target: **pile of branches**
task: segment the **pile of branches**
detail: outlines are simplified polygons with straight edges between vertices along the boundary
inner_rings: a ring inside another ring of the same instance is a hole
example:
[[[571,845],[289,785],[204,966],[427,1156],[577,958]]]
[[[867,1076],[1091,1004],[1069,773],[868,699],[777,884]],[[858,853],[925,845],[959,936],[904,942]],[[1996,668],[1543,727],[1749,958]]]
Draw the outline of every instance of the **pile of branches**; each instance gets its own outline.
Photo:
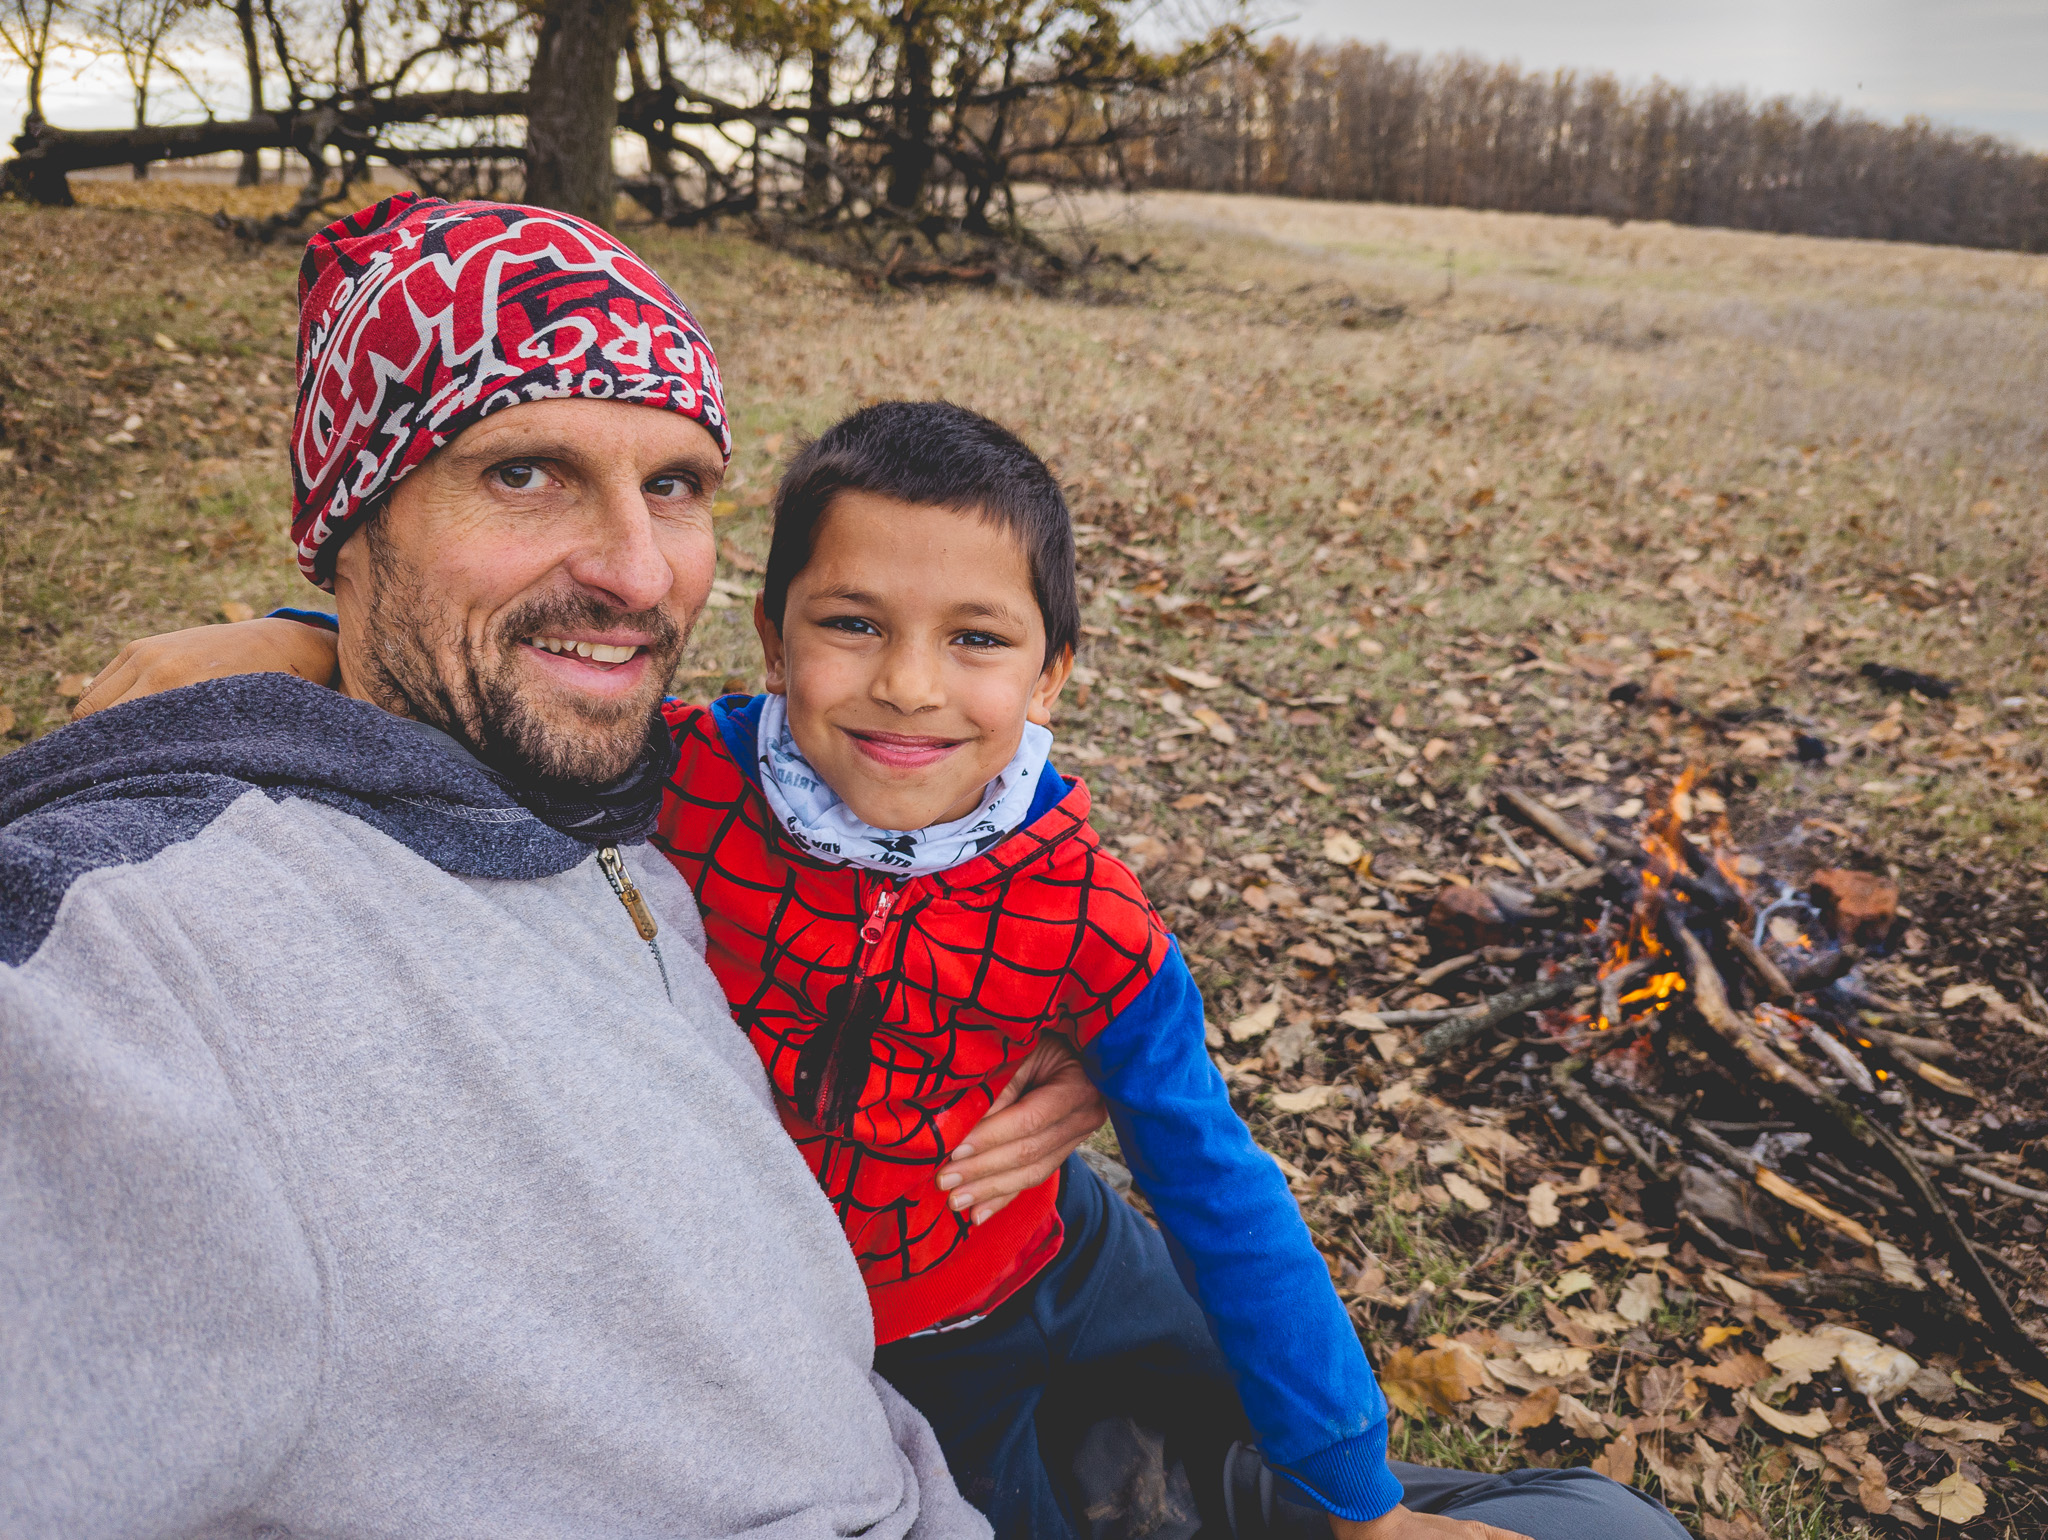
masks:
[[[1534,1103],[1558,1123],[1582,1122],[1607,1151],[1675,1194],[1675,1217],[1705,1249],[1735,1266],[1772,1267],[1793,1257],[1780,1214],[1836,1237],[1835,1256],[1799,1254],[1810,1303],[1883,1309],[1934,1327],[1946,1341],[1977,1340],[2021,1374],[2048,1379],[2048,1352],[2018,1319],[1994,1272],[2011,1268],[1983,1242],[1983,1200],[2048,1208],[2048,1189],[2024,1182],[2022,1145],[2048,1132],[2048,1119],[2011,1119],[1966,1138],[1943,1108],[1972,1110],[1981,1093],[1941,1065],[1957,1053],[1943,1026],[1865,983],[1866,962],[1898,925],[1896,888],[1875,874],[1825,869],[1794,885],[1733,846],[1724,818],[1698,823],[1686,781],[1632,833],[1578,827],[1532,795],[1509,788],[1502,807],[1543,834],[1576,864],[1548,876],[1498,818],[1492,823],[1525,877],[1443,889],[1428,922],[1440,948],[1455,937],[1473,943],[1414,976],[1414,988],[1489,969],[1521,980],[1471,1006],[1365,1012],[1398,1064],[1431,1066],[1483,1042],[1493,1050],[1466,1077],[1467,1099]],[[1528,1017],[1535,1030],[1494,1042]]]

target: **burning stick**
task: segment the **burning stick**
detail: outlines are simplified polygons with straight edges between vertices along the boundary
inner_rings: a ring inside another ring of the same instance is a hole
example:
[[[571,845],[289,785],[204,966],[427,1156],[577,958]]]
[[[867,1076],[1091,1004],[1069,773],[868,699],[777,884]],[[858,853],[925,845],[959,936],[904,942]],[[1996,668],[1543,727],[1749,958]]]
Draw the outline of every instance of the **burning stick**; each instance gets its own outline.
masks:
[[[1766,998],[1777,1003],[1787,1002],[1794,998],[1792,986],[1780,968],[1754,941],[1741,922],[1730,920],[1726,927],[1727,940],[1731,949],[1741,960],[1764,991]]]
[[[1865,1095],[1876,1095],[1876,1082],[1870,1070],[1852,1050],[1819,1022],[1805,1017],[1793,1016],[1808,1041],[1835,1065],[1844,1077]]]
[[[1604,976],[1600,981],[1600,999],[1601,1018],[1610,1030],[1620,1030],[1624,1017],[1621,997],[1631,987],[1650,975],[1655,966],[1655,959],[1645,955]]]
[[[1729,1001],[1724,982],[1705,947],[1678,916],[1667,913],[1665,926],[1691,986],[1694,1008],[1701,1019],[1772,1084],[1788,1086],[1810,1101],[1819,1101],[1826,1094],[1802,1071],[1796,1069],[1760,1039],[1749,1020],[1735,1012]]]

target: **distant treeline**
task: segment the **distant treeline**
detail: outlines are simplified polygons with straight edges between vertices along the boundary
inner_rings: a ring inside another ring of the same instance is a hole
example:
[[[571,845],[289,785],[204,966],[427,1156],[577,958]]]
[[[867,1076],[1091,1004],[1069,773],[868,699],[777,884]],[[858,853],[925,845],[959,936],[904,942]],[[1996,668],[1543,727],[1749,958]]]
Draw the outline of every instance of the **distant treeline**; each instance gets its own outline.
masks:
[[[1172,131],[1127,147],[1123,172],[1138,185],[1651,220],[1817,235],[2048,251],[2048,158],[2007,141],[1914,120],[1889,125],[1824,101],[1756,100],[1741,92],[1693,92],[1659,82],[1631,88],[1604,74],[1538,73],[1458,55],[1426,57],[1358,43],[1303,46],[1281,40],[1253,57],[1229,60],[1174,84],[1152,108]]]

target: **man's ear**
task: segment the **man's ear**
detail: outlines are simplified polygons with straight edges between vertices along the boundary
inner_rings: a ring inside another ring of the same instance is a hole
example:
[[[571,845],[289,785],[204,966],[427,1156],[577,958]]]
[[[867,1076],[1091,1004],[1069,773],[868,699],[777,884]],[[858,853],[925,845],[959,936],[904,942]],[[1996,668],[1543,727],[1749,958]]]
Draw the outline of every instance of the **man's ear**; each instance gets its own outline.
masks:
[[[1027,713],[1028,721],[1043,726],[1050,725],[1058,696],[1070,678],[1074,667],[1074,652],[1069,646],[1048,661],[1034,685]]]
[[[765,688],[768,693],[787,694],[787,683],[785,661],[785,647],[780,627],[767,615],[764,593],[756,595],[753,610],[754,625],[762,646],[765,672]]]

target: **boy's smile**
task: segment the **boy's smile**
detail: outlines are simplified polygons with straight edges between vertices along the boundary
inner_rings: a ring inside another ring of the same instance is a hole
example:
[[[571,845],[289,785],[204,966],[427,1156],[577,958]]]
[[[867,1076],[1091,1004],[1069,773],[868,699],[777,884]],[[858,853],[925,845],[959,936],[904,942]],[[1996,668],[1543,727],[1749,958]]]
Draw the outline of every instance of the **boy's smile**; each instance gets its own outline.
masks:
[[[771,692],[786,695],[790,730],[805,758],[857,817],[880,829],[915,830],[965,817],[974,810],[986,785],[1015,757],[1026,722],[1045,723],[1071,669],[1071,656],[1045,659],[1046,634],[1025,553],[1014,534],[974,512],[911,504],[865,492],[838,493],[814,530],[810,558],[790,583],[781,630],[756,606]]]

